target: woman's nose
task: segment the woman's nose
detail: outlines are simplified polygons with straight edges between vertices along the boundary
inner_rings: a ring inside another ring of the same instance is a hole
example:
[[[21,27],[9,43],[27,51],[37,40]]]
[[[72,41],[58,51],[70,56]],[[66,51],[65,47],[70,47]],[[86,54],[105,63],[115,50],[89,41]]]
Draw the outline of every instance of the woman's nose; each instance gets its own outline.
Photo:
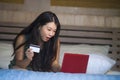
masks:
[[[51,36],[55,35],[54,34],[54,32],[52,31],[48,34]]]

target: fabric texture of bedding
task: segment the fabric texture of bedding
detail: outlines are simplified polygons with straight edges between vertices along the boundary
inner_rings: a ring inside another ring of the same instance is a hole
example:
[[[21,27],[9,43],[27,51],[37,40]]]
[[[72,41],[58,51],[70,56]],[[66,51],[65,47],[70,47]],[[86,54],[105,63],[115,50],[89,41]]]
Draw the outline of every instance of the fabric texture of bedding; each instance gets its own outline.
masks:
[[[0,68],[7,69],[8,69],[8,64],[9,66],[10,60],[13,58],[11,56],[13,52],[12,45],[11,43],[0,42]]]
[[[87,69],[87,73],[90,74],[105,74],[107,72],[115,65],[116,61],[108,57],[103,55],[93,54],[89,54],[89,59]]]
[[[56,72],[58,73],[48,72],[36,72],[24,70],[14,70],[4,69],[0,69],[0,80],[120,80],[120,75],[105,75],[91,74],[78,74],[66,73]]]

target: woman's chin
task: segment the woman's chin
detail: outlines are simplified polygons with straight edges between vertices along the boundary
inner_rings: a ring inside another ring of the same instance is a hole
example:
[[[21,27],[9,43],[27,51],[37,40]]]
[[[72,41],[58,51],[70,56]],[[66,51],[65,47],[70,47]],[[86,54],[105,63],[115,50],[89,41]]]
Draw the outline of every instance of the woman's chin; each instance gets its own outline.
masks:
[[[50,40],[49,39],[45,39],[42,41],[46,42]]]

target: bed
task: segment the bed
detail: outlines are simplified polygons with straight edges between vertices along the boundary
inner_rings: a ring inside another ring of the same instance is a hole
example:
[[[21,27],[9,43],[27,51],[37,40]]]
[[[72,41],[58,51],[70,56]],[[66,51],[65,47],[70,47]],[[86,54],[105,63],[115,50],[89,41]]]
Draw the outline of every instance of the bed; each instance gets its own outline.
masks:
[[[12,42],[16,35],[18,33],[26,26],[29,24],[19,23],[0,23],[0,66],[0,80],[8,80],[6,79],[13,80],[34,80],[32,79],[39,80],[63,80],[89,80],[87,79],[92,80],[119,80],[120,78],[120,28],[105,28],[91,27],[73,26],[72,25],[68,26],[62,25],[61,28],[60,36],[61,46],[60,53],[60,57],[59,61],[61,66],[62,66],[63,56],[64,58],[64,53],[81,54],[86,54],[90,56],[89,63],[87,67],[86,73],[73,73],[55,72],[57,73],[49,72],[38,72],[23,70],[16,70],[8,69],[7,65],[8,67],[9,61],[13,58],[11,57],[12,51]]]

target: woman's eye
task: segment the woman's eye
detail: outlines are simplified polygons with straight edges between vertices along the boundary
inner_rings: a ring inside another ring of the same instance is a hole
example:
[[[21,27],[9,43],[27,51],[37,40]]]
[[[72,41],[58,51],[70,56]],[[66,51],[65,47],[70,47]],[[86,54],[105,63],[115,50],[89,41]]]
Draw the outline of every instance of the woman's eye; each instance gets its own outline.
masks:
[[[51,29],[48,29],[48,31],[51,31]]]

